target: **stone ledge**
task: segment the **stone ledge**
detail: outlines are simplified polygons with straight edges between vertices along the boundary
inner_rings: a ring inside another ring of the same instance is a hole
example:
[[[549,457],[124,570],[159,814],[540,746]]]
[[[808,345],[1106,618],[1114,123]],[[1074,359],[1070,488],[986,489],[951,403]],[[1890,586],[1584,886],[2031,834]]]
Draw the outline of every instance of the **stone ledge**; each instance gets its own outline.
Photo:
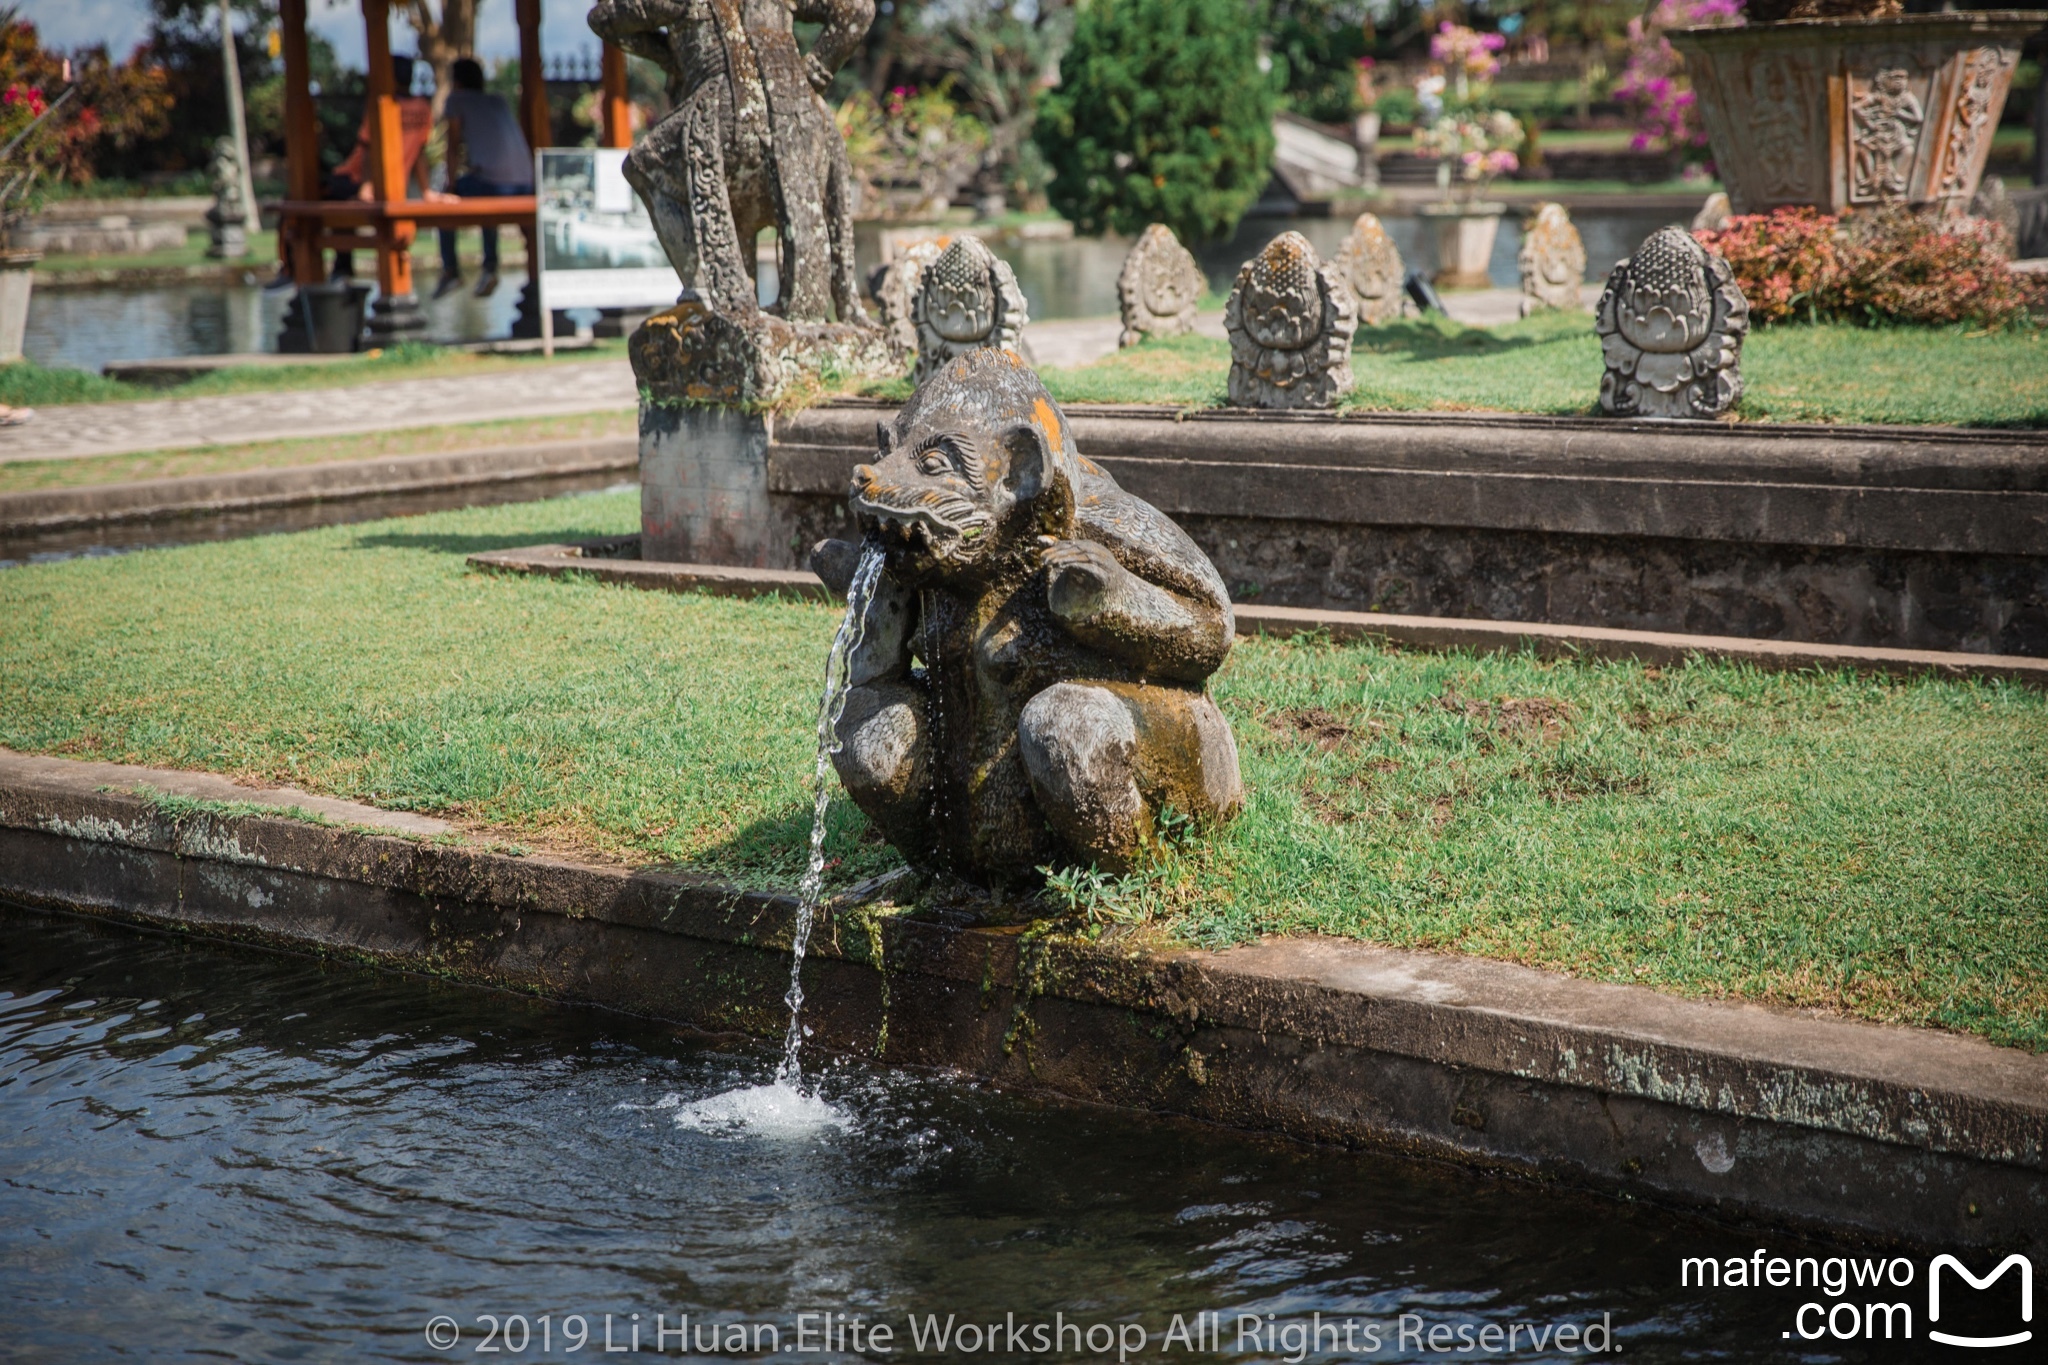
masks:
[[[1323,632],[1339,639],[1375,639],[1406,647],[1503,652],[1531,650],[1545,657],[1580,656],[1676,665],[1693,658],[1737,660],[1775,671],[1842,668],[1893,676],[1927,675],[2010,680],[2048,689],[2048,658],[1866,647],[1523,622],[1444,618],[1239,604],[1233,608],[1239,634],[1294,635]],[[485,571],[560,576],[579,573],[600,581],[653,590],[747,597],[783,594],[831,601],[821,582],[810,572],[638,560],[638,537],[626,536],[578,544],[546,545],[472,554],[467,563]]]
[[[317,464],[0,495],[0,539],[104,525],[172,519],[200,514],[290,506],[313,502],[410,494],[526,480],[635,470],[638,448],[632,436],[597,440],[575,440]]]
[[[1669,996],[1500,963],[1327,940],[1276,940],[1213,954],[1130,940],[1094,943],[969,925],[936,913],[876,917],[844,901],[825,907],[806,974],[819,1045],[894,1062],[957,1068],[1008,1085],[1348,1144],[1375,1146],[1757,1218],[1943,1245],[2037,1245],[2048,1222],[2048,1059],[1959,1036]],[[177,789],[259,805],[306,806],[304,794],[241,789],[214,777],[0,753],[0,895],[38,906],[323,952],[642,1013],[696,1027],[778,1036],[793,907],[788,897],[741,890],[695,876],[510,854],[414,832],[412,839],[246,811],[167,810],[135,788]],[[356,827],[394,818],[354,806],[334,813]]]
[[[1485,414],[1296,414],[1077,405],[1065,409],[1078,447],[1136,494],[1172,516],[1238,516],[1379,526],[1423,525],[1512,531],[1785,545],[2039,556],[2048,544],[2048,433],[1949,428],[1784,426]],[[871,453],[880,406],[841,400],[779,421],[770,451],[770,490],[791,495],[843,497],[852,463]]]

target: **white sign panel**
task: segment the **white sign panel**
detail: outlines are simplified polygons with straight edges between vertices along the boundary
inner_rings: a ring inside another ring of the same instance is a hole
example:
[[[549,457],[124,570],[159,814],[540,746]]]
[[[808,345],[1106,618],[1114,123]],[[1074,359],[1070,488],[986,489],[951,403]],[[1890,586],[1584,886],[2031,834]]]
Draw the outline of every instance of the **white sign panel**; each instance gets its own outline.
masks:
[[[624,149],[548,149],[538,151],[538,229],[541,245],[541,295],[545,309],[600,308],[666,308],[676,301],[681,286],[663,251],[647,213],[623,176]]]

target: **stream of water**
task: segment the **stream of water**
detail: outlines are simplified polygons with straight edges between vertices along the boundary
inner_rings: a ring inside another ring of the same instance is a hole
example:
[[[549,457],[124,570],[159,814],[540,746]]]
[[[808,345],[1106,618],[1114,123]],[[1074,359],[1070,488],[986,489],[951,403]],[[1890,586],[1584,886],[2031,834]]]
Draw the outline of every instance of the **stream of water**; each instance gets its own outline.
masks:
[[[837,731],[845,707],[854,657],[864,638],[868,604],[884,564],[880,543],[865,542],[848,591],[846,610],[829,651],[819,706],[813,813],[806,868],[799,882],[789,986],[785,999],[790,1015],[781,1057],[771,1080],[765,1084],[743,1085],[694,1101],[674,1092],[643,1108],[672,1112],[677,1126],[705,1131],[752,1131],[794,1136],[845,1129],[851,1120],[845,1112],[804,1085],[800,1053],[804,1039],[802,970],[823,887],[825,861],[824,844],[834,776],[831,761],[841,746]]]

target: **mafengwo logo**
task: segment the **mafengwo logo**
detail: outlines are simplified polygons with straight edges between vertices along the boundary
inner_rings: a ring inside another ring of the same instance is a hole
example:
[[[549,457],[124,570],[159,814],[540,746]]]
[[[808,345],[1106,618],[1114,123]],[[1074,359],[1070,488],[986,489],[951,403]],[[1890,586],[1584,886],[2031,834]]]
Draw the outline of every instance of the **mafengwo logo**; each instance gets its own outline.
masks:
[[[2026,1256],[2014,1252],[1981,1278],[1955,1256],[1948,1254],[1937,1256],[1930,1265],[1928,1276],[1928,1338],[1954,1347],[1995,1348],[2024,1344],[2032,1340],[2033,1334],[2030,1328],[1998,1336],[1969,1336],[1946,1333],[1935,1326],[1940,1320],[1944,1269],[1951,1270],[1972,1288],[1980,1291],[1989,1289],[2010,1270],[2017,1270],[2020,1284],[2019,1317],[2023,1323],[2031,1323],[2033,1315],[2032,1264]]]

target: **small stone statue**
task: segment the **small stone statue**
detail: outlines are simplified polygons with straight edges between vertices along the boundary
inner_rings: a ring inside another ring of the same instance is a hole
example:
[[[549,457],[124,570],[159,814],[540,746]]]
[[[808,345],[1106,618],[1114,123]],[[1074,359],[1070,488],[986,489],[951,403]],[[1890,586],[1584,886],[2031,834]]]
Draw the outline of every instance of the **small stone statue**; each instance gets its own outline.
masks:
[[[1523,298],[1520,309],[1524,317],[1543,308],[1581,312],[1586,256],[1581,237],[1562,204],[1546,203],[1540,205],[1524,236],[1518,255]]]
[[[1228,384],[1229,401],[1235,406],[1280,409],[1331,408],[1351,386],[1350,349],[1358,318],[1352,288],[1333,268],[1320,262],[1307,238],[1291,230],[1280,235],[1241,268],[1224,312],[1233,355]]]
[[[208,257],[215,259],[241,259],[249,254],[246,227],[246,211],[236,146],[232,137],[224,136],[216,140],[209,169],[213,192],[213,203],[205,214],[209,235]]]
[[[1376,215],[1362,212],[1331,264],[1349,282],[1361,325],[1375,326],[1401,318],[1408,302],[1403,287],[1405,271],[1399,251]]]
[[[1234,638],[1231,604],[1217,570],[1180,528],[1076,451],[1063,414],[1016,352],[981,347],[940,365],[879,435],[878,461],[854,469],[850,506],[866,540],[884,556],[867,597],[833,761],[850,797],[910,862],[999,885],[1026,880],[1048,863],[1127,871],[1145,856],[1166,807],[1203,823],[1230,816],[1243,802],[1235,740],[1203,683],[1222,663]],[[811,565],[835,591],[846,592],[862,552],[846,542],[822,542]]]
[[[1206,281],[1195,260],[1167,225],[1151,224],[1126,256],[1117,282],[1122,324],[1119,347],[1128,347],[1148,338],[1181,335],[1192,330]]]
[[[919,349],[913,379],[919,386],[953,359],[974,350],[986,348],[1020,350],[1022,329],[1028,320],[1025,300],[1009,265],[996,256],[979,238],[962,234],[923,269],[911,312]]]
[[[1749,325],[1748,305],[1725,260],[1702,247],[1684,228],[1671,226],[1650,235],[1632,257],[1617,263],[1596,306],[1596,324],[1606,365],[1600,388],[1600,406],[1611,415],[1714,419],[1731,411],[1741,397],[1740,347]]]
[[[918,349],[917,328],[912,314],[924,272],[952,242],[951,236],[943,235],[897,245],[891,261],[877,272],[872,290],[880,313],[882,325],[895,345],[908,357]]]

